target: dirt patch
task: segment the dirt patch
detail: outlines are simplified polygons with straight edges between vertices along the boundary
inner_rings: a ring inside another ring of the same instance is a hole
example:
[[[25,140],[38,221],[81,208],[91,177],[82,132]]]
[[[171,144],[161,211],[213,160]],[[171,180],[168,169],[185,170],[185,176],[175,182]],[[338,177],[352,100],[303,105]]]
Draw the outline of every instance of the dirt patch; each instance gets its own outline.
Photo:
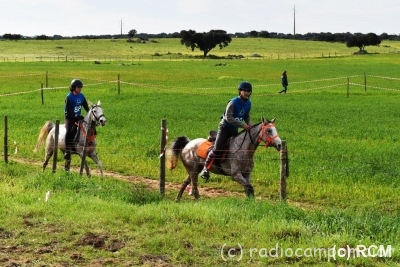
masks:
[[[116,239],[109,239],[109,236],[102,234],[96,234],[89,232],[84,235],[77,243],[77,245],[86,246],[91,246],[97,249],[102,249],[107,250],[113,252],[115,252],[125,247],[125,243],[120,241]]]
[[[13,235],[13,233],[9,231],[8,231],[5,229],[0,227],[0,239],[8,239],[12,237]]]
[[[105,242],[108,237],[109,236],[103,235],[98,235],[89,232],[78,241],[77,244],[78,245],[87,246],[85,245],[92,246],[95,248],[102,248],[104,247],[106,242]]]
[[[160,267],[167,267],[171,265],[168,262],[168,257],[164,255],[142,255],[139,260],[142,265],[146,265]]]

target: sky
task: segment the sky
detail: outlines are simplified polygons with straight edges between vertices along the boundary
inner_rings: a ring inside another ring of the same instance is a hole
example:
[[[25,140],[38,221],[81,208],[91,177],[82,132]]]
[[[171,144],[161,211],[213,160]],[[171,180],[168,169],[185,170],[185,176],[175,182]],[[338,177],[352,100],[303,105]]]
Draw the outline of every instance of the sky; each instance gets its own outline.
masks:
[[[50,36],[59,35],[67,37],[87,35],[117,35],[121,33],[126,34],[133,29],[140,33],[154,34],[179,32],[183,30],[194,30],[198,32],[207,32],[211,30],[224,30],[229,33],[259,31],[298,34],[329,32],[334,33],[367,33],[372,32],[379,35],[383,33],[400,35],[400,7],[399,0],[283,0],[279,1],[261,0],[203,0],[199,1],[187,0],[43,0],[0,0],[0,36],[7,33],[28,36],[46,35]]]

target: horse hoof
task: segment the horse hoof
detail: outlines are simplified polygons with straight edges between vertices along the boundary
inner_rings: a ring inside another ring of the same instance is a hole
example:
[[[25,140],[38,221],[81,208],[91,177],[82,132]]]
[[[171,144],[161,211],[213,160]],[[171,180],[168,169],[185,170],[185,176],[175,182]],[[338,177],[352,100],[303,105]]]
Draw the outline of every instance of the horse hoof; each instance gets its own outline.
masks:
[[[246,185],[245,188],[245,193],[247,197],[254,197],[254,190],[252,186],[253,185]]]

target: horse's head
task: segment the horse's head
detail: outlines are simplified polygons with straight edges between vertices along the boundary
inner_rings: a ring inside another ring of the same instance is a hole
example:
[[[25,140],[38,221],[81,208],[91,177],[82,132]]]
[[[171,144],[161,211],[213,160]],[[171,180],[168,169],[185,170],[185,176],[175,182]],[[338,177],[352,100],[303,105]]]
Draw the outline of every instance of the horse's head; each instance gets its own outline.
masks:
[[[100,99],[97,104],[90,104],[90,110],[88,115],[90,116],[91,121],[96,123],[98,125],[105,126],[107,120],[106,119],[104,115],[103,109],[101,108],[101,104]]]
[[[266,147],[270,147],[271,146],[275,147],[278,151],[280,151],[282,147],[282,142],[275,127],[275,118],[271,120],[268,120],[263,117],[262,116],[261,130],[258,141],[260,142],[262,141],[264,142]]]

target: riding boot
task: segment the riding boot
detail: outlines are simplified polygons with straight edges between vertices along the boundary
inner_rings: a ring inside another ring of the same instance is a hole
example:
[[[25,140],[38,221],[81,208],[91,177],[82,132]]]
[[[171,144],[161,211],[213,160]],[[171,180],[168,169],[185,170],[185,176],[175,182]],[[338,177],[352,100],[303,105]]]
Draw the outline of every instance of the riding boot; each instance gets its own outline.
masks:
[[[212,151],[210,152],[209,152],[206,160],[202,172],[201,170],[200,176],[208,182],[209,177],[210,179],[209,169],[212,167],[214,159],[215,159],[215,155],[213,151]]]
[[[66,136],[65,141],[66,145],[66,149],[64,155],[64,160],[71,160],[71,153],[72,143],[69,137]]]

